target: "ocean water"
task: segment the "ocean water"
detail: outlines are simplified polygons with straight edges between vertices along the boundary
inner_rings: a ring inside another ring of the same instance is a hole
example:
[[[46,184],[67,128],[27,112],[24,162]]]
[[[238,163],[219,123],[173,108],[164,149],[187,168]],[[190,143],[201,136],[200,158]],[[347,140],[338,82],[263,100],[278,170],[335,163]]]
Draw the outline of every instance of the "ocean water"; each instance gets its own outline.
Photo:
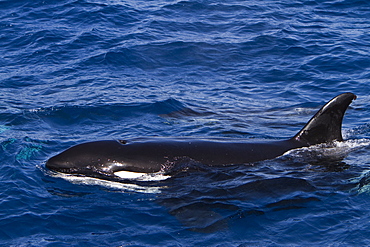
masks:
[[[1,161],[0,184],[0,246],[314,246],[365,246],[370,244],[370,2],[358,0],[267,0],[257,1],[159,0],[155,1],[85,0],[37,1],[15,0],[0,0],[0,153]],[[358,97],[348,109],[343,122],[344,142],[332,147],[321,146],[294,150],[275,159],[252,164],[217,168],[191,167],[164,181],[115,183],[79,177],[71,177],[52,174],[45,167],[45,160],[73,145],[87,141],[155,136],[190,136],[198,138],[216,138],[277,140],[291,137],[330,99],[343,92],[354,92]]]

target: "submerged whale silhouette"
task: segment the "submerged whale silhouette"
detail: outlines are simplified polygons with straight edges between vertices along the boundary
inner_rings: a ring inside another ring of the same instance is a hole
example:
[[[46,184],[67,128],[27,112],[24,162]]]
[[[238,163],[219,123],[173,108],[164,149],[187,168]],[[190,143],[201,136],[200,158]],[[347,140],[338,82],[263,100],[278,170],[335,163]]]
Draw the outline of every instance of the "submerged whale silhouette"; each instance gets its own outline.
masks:
[[[57,172],[80,175],[111,180],[140,177],[144,174],[162,172],[169,175],[173,167],[180,162],[194,161],[209,166],[223,166],[233,164],[245,164],[275,158],[292,149],[323,143],[343,140],[341,130],[342,122],[344,114],[352,100],[356,99],[356,95],[349,93],[343,93],[334,98],[322,107],[302,129],[293,137],[287,140],[279,141],[250,143],[239,140],[220,140],[181,138],[159,138],[137,139],[129,141],[118,141],[114,140],[90,142],[76,145],[49,159],[46,163],[46,167],[51,170]]]

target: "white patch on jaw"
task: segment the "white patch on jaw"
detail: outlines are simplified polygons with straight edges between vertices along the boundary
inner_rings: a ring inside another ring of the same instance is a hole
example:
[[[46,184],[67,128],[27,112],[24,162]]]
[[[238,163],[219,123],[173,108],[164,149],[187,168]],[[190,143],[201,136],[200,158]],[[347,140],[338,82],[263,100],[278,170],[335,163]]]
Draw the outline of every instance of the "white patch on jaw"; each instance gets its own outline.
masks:
[[[117,171],[119,172],[114,172],[114,176],[115,175],[121,178],[126,179],[135,179],[143,176],[147,174],[145,173],[134,172],[126,171]]]
[[[153,173],[142,173],[138,172],[122,171],[116,171],[118,172],[114,172],[114,175],[124,179],[134,179],[142,181],[157,181],[164,180],[170,177],[171,176],[165,175],[161,172]]]

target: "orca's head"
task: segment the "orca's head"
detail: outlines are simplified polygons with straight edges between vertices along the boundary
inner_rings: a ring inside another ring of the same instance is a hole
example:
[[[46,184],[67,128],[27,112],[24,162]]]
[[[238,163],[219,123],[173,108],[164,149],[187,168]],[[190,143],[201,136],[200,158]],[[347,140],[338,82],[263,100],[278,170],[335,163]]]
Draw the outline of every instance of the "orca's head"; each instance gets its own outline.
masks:
[[[122,164],[118,161],[114,154],[119,152],[116,151],[123,145],[116,141],[101,141],[99,142],[95,142],[85,143],[74,146],[55,156],[50,158],[46,163],[46,168],[52,171],[69,174],[76,174],[94,177],[100,177],[111,176],[122,167]]]

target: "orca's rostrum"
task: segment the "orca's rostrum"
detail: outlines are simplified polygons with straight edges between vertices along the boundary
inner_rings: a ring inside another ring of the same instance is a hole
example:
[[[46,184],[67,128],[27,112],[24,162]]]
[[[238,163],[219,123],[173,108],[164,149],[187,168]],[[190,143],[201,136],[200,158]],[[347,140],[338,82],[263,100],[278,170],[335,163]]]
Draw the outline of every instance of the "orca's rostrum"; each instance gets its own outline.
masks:
[[[63,173],[115,180],[122,178],[136,178],[144,174],[162,172],[169,175],[173,167],[178,163],[190,161],[210,166],[223,166],[233,164],[245,164],[275,158],[292,149],[323,143],[343,140],[341,130],[342,122],[344,114],[352,100],[356,99],[356,95],[349,93],[343,93],[334,98],[322,107],[303,128],[293,137],[287,140],[266,142],[245,142],[237,139],[225,140],[194,139],[186,138],[157,138],[139,139],[124,141],[117,141],[113,140],[89,142],[74,146],[51,158],[47,161],[46,166],[50,170]]]

